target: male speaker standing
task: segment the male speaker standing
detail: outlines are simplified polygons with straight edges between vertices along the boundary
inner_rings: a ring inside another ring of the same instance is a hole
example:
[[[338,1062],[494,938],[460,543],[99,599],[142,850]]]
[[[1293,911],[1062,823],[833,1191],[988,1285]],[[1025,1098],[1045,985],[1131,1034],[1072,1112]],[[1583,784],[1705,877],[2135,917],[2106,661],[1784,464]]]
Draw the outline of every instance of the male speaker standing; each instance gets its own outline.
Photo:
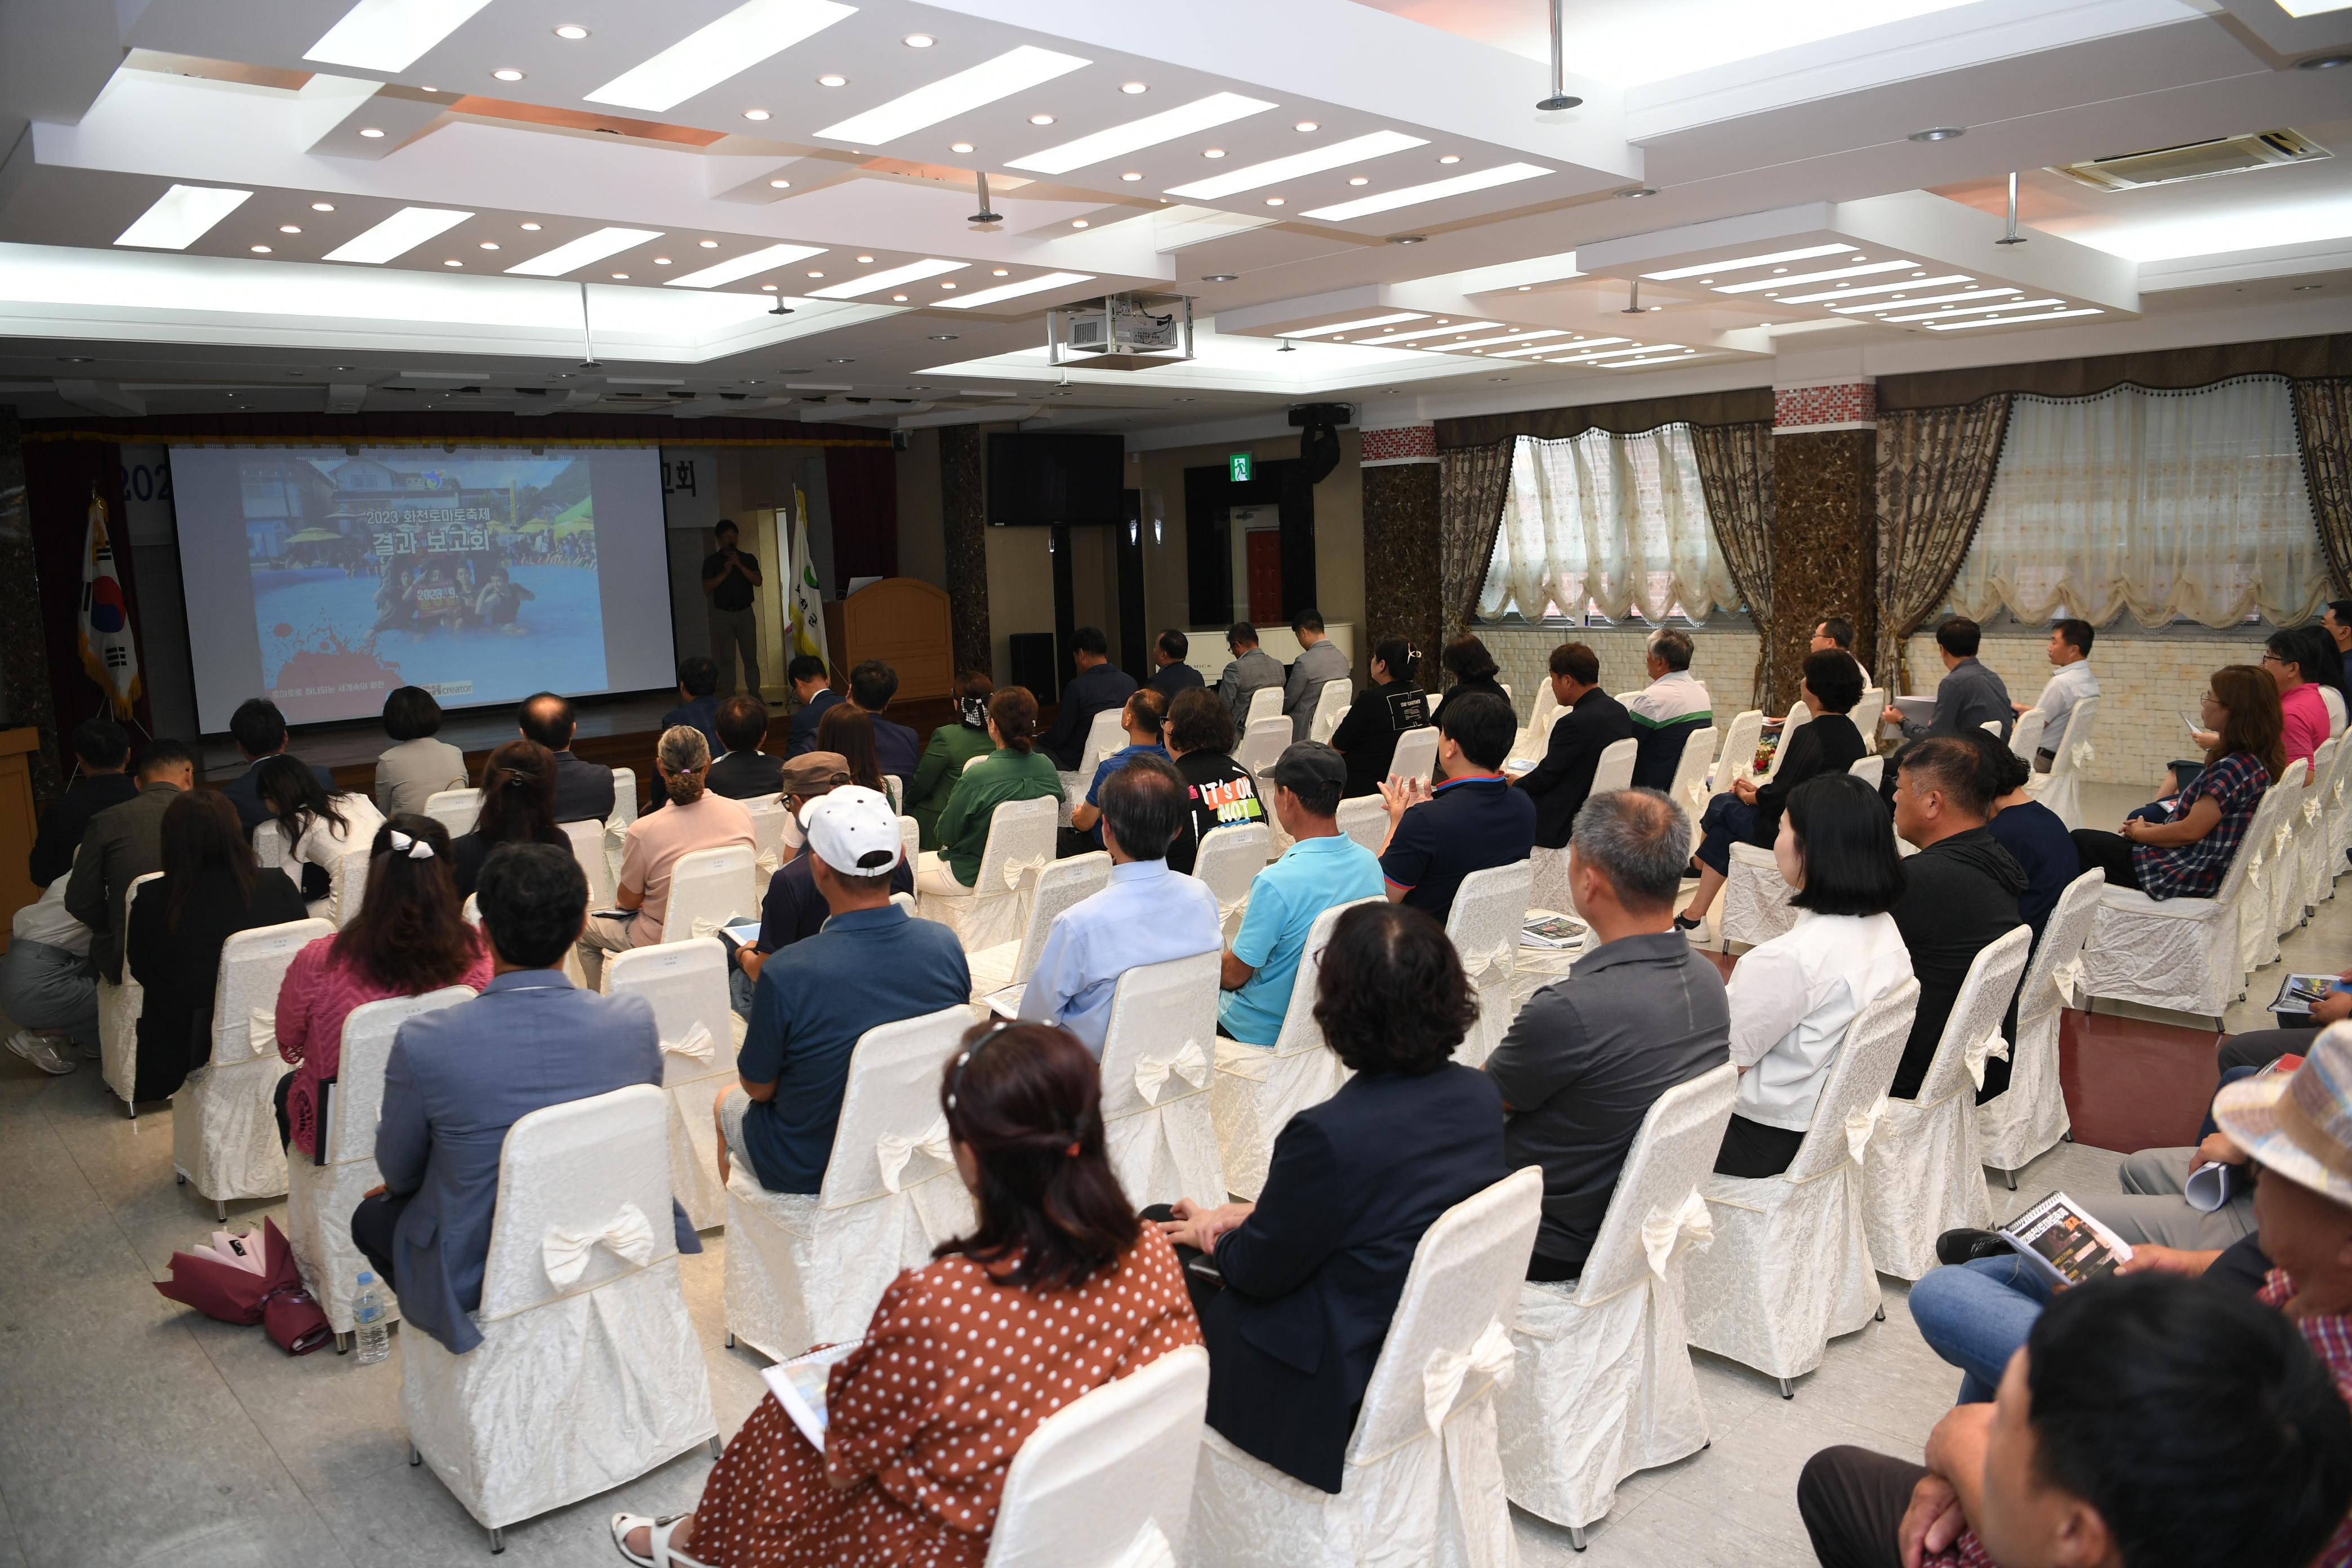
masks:
[[[738,549],[739,530],[733,521],[721,519],[715,529],[717,550],[702,563],[702,585],[710,601],[709,616],[711,654],[719,672],[719,696],[734,693],[734,657],[740,653],[746,689],[756,696],[761,689],[753,592],[764,582],[756,558]]]

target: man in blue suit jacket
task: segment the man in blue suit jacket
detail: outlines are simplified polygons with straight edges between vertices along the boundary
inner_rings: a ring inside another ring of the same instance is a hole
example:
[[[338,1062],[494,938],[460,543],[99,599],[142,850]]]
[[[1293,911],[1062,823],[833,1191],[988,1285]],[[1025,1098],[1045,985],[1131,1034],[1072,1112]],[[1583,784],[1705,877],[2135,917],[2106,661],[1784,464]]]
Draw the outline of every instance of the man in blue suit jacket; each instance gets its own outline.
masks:
[[[637,1084],[661,1084],[662,1054],[653,1010],[641,995],[603,996],[573,986],[559,967],[585,924],[585,879],[567,848],[516,843],[496,849],[481,870],[477,897],[495,959],[495,978],[478,999],[414,1018],[400,1027],[388,1059],[375,1154],[385,1183],[360,1203],[351,1225],[355,1244],[397,1295],[404,1320],[458,1354],[482,1342],[468,1314],[479,1305],[498,1194],[500,1155],[509,1129],[531,1111]],[[673,1204],[678,1250],[699,1252],[698,1237]]]
[[[289,731],[281,711],[268,699],[252,698],[240,704],[232,716],[230,731],[247,765],[240,776],[220,786],[220,792],[236,808],[243,829],[247,836],[272,814],[259,795],[256,774],[259,762],[285,751]],[[321,786],[331,792],[335,786],[330,772],[314,763],[310,768]]]

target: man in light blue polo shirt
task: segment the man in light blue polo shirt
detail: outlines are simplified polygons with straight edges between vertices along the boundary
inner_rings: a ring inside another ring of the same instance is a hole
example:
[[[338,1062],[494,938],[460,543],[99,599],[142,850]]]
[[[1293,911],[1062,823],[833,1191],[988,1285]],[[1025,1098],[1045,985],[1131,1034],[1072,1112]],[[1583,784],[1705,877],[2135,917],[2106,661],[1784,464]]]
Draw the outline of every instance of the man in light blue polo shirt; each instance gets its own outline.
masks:
[[[1291,744],[1268,772],[1276,819],[1295,841],[1285,854],[1255,877],[1243,922],[1223,961],[1220,1030],[1224,1037],[1245,1044],[1271,1047],[1277,1039],[1311,925],[1325,910],[1357,900],[1383,897],[1383,879],[1378,858],[1338,830],[1335,816],[1347,777],[1344,759],[1328,745],[1308,742]]]
[[[1100,781],[1097,795],[1103,843],[1114,863],[1108,886],[1063,912],[1055,920],[1022,998],[1019,1016],[1025,1020],[1060,1024],[1098,1058],[1102,1054],[1118,978],[1129,968],[1218,951],[1222,940],[1216,897],[1204,882],[1168,868],[1165,853],[1190,814],[1187,785],[1165,755],[1139,746],[1126,764]],[[1143,690],[1132,701],[1160,694]]]

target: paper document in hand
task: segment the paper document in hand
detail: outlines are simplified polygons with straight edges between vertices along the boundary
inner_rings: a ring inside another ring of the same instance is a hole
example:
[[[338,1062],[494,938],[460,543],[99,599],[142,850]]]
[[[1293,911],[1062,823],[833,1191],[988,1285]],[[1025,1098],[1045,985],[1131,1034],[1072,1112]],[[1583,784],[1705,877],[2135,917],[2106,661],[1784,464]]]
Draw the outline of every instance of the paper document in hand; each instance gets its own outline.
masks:
[[[1015,983],[992,993],[985,998],[986,1004],[995,1016],[1007,1020],[1017,1020],[1020,1007],[1025,990],[1025,983]]]
[[[827,1424],[827,1393],[831,1367],[865,1343],[860,1340],[827,1347],[765,1368],[761,1375],[778,1402],[814,1447],[824,1451]]]
[[[2062,1191],[2053,1194],[2000,1227],[1999,1233],[2056,1289],[2064,1289],[2104,1276],[2133,1256],[2133,1247],[2086,1213]]]
[[[2352,983],[2344,982],[2333,973],[2292,973],[2284,977],[2278,993],[2269,1010],[2274,1013],[2308,1014],[2313,1004],[2340,990],[2352,990]]]
[[[1932,721],[1936,699],[1932,696],[1897,695],[1891,701],[1906,721],[1924,723]]]

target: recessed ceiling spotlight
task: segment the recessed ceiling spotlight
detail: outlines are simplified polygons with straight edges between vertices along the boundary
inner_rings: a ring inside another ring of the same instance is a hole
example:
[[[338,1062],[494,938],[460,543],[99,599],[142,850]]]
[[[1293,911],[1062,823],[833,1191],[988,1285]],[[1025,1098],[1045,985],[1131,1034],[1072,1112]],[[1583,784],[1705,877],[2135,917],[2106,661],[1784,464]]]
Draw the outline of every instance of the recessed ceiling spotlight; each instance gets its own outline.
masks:
[[[1866,257],[1860,255],[1853,255],[1848,258],[1849,261],[1854,263],[1862,263],[1866,261]]]
[[[1148,91],[1148,84],[1139,81],[1129,81],[1121,85],[1120,91],[1128,95],[1137,95]]]
[[[1055,117],[1049,114],[1040,113],[1031,115],[1028,119],[1028,122],[1036,126],[1044,126],[1050,125],[1055,122]]]
[[[1089,227],[1088,220],[1079,219],[1072,222],[1071,226],[1079,229]]]
[[[1771,290],[1766,292],[1765,298],[1777,298],[1779,294],[1779,290]]]
[[[846,78],[837,74],[825,74],[815,79],[820,86],[830,88],[838,88],[846,85]]]
[[[771,118],[771,113],[767,110],[755,108],[743,110],[742,117],[749,121],[764,121]]]
[[[1416,245],[1424,241],[1425,236],[1413,235],[1391,237],[1387,243],[1401,245]]]
[[[1663,310],[1664,306],[1654,304],[1645,308],[1650,311],[1654,312]]]
[[[774,284],[766,284],[761,286],[762,291],[769,291],[772,292],[778,290],[778,286]]]
[[[855,363],[854,358],[829,358],[825,363],[837,365]]]
[[[1001,268],[992,270],[992,275],[996,277],[1005,277],[1009,276],[1009,269]]]
[[[264,244],[256,244],[249,247],[253,253],[265,255],[271,254],[272,247]]]
[[[1367,176],[1359,175],[1350,177],[1347,183],[1351,186],[1361,186],[1370,183]]]
[[[1532,287],[1531,285],[1518,286],[1517,291],[1530,291]]]
[[[553,32],[558,37],[572,41],[583,40],[590,36],[590,29],[577,25],[562,25],[554,28]]]
[[[932,35],[916,33],[906,36],[901,42],[907,47],[916,48],[927,48],[932,47],[936,41]]]
[[[940,342],[951,342],[958,341],[958,334],[931,334],[929,341]]]
[[[1714,282],[1712,279],[1702,279],[1698,281],[1703,285],[1710,285]]]
[[[2308,70],[2324,70],[2336,68],[2352,63],[2352,54],[2340,53],[2307,58],[2297,62],[2297,68]]]
[[[1617,190],[1612,194],[1619,199],[1643,199],[1659,194],[1655,187],[1639,186]]]
[[[909,297],[904,294],[895,294],[890,297],[894,302],[907,302]]]
[[[1913,142],[1930,143],[1959,138],[1965,134],[1965,127],[1946,126],[1925,129],[1909,133],[1907,139]]]
[[[445,260],[444,266],[451,268],[459,268],[463,265],[462,261],[457,258],[448,258]]]
[[[959,142],[951,144],[951,151],[960,153],[969,153],[974,150],[973,144],[967,142]]]
[[[822,270],[809,270],[805,275],[811,279],[823,279],[825,275]]]
[[[1225,149],[1218,148],[1211,148],[1203,151],[1202,156],[1211,160],[1221,159],[1226,156]]]
[[[1490,383],[1507,383],[1510,378],[1507,376],[1496,376],[1487,378]]]
[[[1786,266],[1773,268],[1773,271],[1776,275],[1787,273],[1789,269]]]
[[[1319,126],[1318,122],[1310,121],[1302,121],[1295,125],[1294,129],[1297,132],[1303,133],[1310,133],[1318,130]]]
[[[344,364],[332,367],[339,372],[349,372],[357,368],[353,365]]]
[[[859,264],[871,264],[875,258],[870,255],[859,255],[855,258]]]
[[[672,265],[672,259],[667,257],[657,257],[653,258],[653,264],[658,266],[667,266]]]
[[[1271,206],[1280,206],[1285,205],[1285,198],[1276,196],[1265,198],[1265,205]]]
[[[311,210],[323,213],[335,211],[334,204],[323,202],[315,202],[310,205]]]
[[[2320,290],[2326,286],[2315,283],[2304,285],[2294,286],[2293,291],[2301,292]]]
[[[719,242],[714,239],[706,238],[698,242],[700,248],[717,248]]]
[[[1196,398],[1190,396],[1176,396],[1171,401],[1177,403],[1189,403],[1196,400]]]
[[[289,235],[299,235],[302,231],[299,226],[291,225],[281,225],[278,228],[278,233]]]
[[[614,280],[627,280],[630,275],[625,272],[614,272],[610,275]]]
[[[1337,342],[1344,342],[1349,341],[1345,335],[1335,335],[1332,341]]]
[[[945,290],[955,290],[959,286],[956,282],[950,281],[940,283],[939,287]]]
[[[521,230],[530,232],[538,232],[542,228],[541,224],[534,222],[524,222],[520,226]]]
[[[1442,164],[1452,164],[1458,163],[1461,160],[1459,155],[1448,153],[1441,156],[1436,160]]]
[[[525,74],[522,70],[512,68],[499,68],[492,71],[493,79],[506,82],[517,82],[525,79]]]
[[[496,251],[501,248],[497,242],[483,241],[478,243],[478,248],[488,251]]]
[[[382,139],[385,133],[381,128],[367,127],[361,130],[359,133],[363,139]]]
[[[1121,179],[1126,182],[1139,182],[1144,178],[1143,174],[1139,172],[1126,172],[1121,174]]]
[[[789,189],[792,182],[782,179],[775,179],[768,182],[771,188],[779,190]]]

